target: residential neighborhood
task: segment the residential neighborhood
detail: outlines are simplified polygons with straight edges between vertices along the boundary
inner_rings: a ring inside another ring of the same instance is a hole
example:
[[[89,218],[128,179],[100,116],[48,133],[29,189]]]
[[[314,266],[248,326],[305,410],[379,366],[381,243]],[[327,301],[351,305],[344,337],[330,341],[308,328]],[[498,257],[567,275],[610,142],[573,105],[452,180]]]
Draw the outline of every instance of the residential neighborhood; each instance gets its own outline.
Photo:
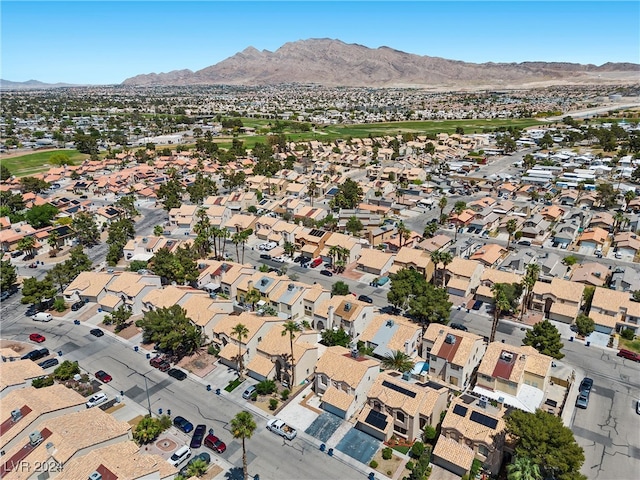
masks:
[[[20,112],[20,102],[40,100],[42,92],[12,91],[6,101],[15,107],[2,114],[3,153],[43,146],[55,148],[42,170],[15,175],[2,157],[0,236],[2,283],[0,478],[133,478],[294,478],[303,466],[311,470],[304,478],[437,479],[506,478],[524,456],[523,447],[549,434],[564,439],[550,448],[567,459],[549,478],[597,478],[589,471],[596,458],[625,454],[625,462],[602,460],[599,478],[632,478],[638,467],[640,324],[640,128],[637,109],[579,120],[569,115],[530,126],[459,128],[454,132],[387,132],[323,140],[323,126],[398,121],[524,119],[535,102],[539,111],[576,110],[590,103],[587,93],[571,87],[470,95],[478,103],[491,97],[489,108],[472,107],[465,96],[373,91],[368,102],[398,102],[396,111],[319,108],[333,91],[302,86],[274,87],[260,104],[233,115],[257,91],[239,89],[223,102],[216,89],[203,91],[200,106],[185,101],[181,122],[156,129],[116,106],[128,92],[103,89],[90,93],[115,104],[108,112],[58,116],[48,113],[52,98],[43,99],[38,113]],[[249,126],[255,119],[284,124],[266,133]],[[350,88],[351,102],[358,103],[367,92]],[[314,134],[309,140],[293,135],[293,127]],[[68,151],[83,152],[87,157],[74,161]],[[149,99],[165,90],[159,86],[149,91]],[[146,110],[154,105],[135,96]]]

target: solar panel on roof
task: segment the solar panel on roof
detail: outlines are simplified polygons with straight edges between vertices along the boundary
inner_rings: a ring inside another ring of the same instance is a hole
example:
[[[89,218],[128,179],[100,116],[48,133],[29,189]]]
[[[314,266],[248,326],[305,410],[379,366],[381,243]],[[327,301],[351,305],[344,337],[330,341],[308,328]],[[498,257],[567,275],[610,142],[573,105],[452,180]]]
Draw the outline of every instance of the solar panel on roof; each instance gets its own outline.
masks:
[[[412,398],[415,398],[416,394],[416,392],[411,391],[400,386],[387,381],[383,381],[382,384],[385,388],[386,387],[403,394]]]
[[[468,408],[461,405],[455,405],[453,412],[454,413],[460,416],[465,417],[468,410]]]
[[[479,412],[473,411],[470,417],[470,420],[482,425],[490,428],[495,429],[498,423],[497,419],[487,416]]]
[[[379,411],[371,410],[365,419],[365,423],[369,424],[381,430],[385,430],[387,425],[387,416]]]

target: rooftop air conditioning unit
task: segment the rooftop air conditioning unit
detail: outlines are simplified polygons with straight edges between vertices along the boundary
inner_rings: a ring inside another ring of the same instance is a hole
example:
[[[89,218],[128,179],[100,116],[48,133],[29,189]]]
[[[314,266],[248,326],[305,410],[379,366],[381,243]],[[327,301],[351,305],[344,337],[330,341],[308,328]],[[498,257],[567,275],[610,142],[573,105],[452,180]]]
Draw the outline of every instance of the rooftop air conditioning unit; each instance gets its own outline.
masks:
[[[43,441],[43,438],[40,432],[41,431],[34,431],[29,435],[30,443],[31,446],[35,446],[39,444]]]
[[[450,334],[448,334],[445,338],[445,343],[453,345],[456,343],[456,339],[454,335]]]
[[[349,303],[345,303],[344,308],[344,310],[348,312],[351,308],[351,304]]]
[[[507,362],[509,362],[513,360],[513,354],[509,352],[502,352],[501,356],[499,357],[503,360]]]
[[[89,475],[88,480],[102,480],[102,476],[99,472],[95,471]]]
[[[295,285],[291,283],[291,284],[288,285],[288,291],[293,291],[295,287]]]
[[[11,411],[11,417],[13,422],[16,422],[22,418],[22,414],[20,409],[16,409]]]
[[[388,327],[392,327],[394,325],[394,321],[390,319],[386,321],[386,326]]]

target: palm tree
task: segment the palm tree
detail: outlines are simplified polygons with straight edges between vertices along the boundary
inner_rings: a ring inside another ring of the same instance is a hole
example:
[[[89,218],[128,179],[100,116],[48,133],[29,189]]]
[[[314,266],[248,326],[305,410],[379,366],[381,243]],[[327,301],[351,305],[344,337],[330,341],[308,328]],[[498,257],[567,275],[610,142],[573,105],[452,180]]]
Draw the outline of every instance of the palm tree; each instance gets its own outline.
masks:
[[[401,248],[410,237],[411,233],[411,230],[406,227],[403,221],[399,221],[397,228],[397,231],[400,237],[399,241],[399,245]]]
[[[313,204],[314,198],[317,194],[318,187],[314,180],[311,180],[307,186],[307,189],[309,194],[311,207],[313,207]]]
[[[489,342],[493,342],[495,339],[496,332],[499,319],[500,316],[503,311],[508,311],[511,307],[505,292],[505,284],[500,283],[496,283],[491,286],[491,290],[493,294],[494,304],[494,315],[490,337]]]
[[[261,292],[255,288],[250,288],[245,296],[245,302],[246,302],[252,305],[252,310],[255,310],[255,304],[260,301],[261,297]]]
[[[226,239],[228,239],[231,235],[229,231],[225,228],[221,228],[219,235],[220,241],[220,255],[223,259],[225,257],[226,243]]]
[[[245,251],[246,244],[248,240],[249,237],[253,234],[253,230],[251,229],[244,229],[240,234],[240,239],[242,246],[242,263],[244,263]]]
[[[238,357],[238,377],[242,378],[243,363],[242,352],[242,340],[247,337],[249,332],[247,327],[243,324],[239,323],[232,329],[231,334],[236,336],[238,341],[238,346],[239,350]]]
[[[621,211],[617,211],[613,216],[614,222],[614,226],[613,224],[614,229],[614,233],[617,233],[622,225],[625,219],[624,215]]]
[[[26,236],[18,241],[17,246],[18,249],[26,252],[30,256],[35,256],[35,244],[36,242],[34,237],[30,236]]]
[[[441,277],[442,282],[442,286],[444,289],[445,283],[445,272],[447,265],[448,265],[452,262],[454,257],[453,257],[452,253],[448,251],[445,251],[440,253],[440,261],[443,265]]]
[[[337,245],[336,245],[329,247],[328,253],[330,257],[332,259],[332,263],[334,266],[339,255],[341,247]]]
[[[439,269],[439,265],[441,262],[441,257],[442,253],[440,250],[436,250],[432,252],[431,251],[430,257],[435,266],[435,273],[438,274]],[[434,275],[437,276],[439,275]]]
[[[454,204],[454,208],[453,210],[457,217],[466,209],[466,203],[463,201],[458,201]],[[456,226],[455,231],[454,237],[454,241],[457,241],[458,226]]]
[[[252,414],[247,411],[241,411],[232,419],[230,423],[232,435],[236,439],[241,439],[242,441],[243,476],[244,480],[248,480],[247,462],[246,453],[245,439],[250,439],[257,426],[253,418]]]
[[[295,252],[295,246],[292,242],[288,242],[288,241],[284,243],[283,247],[285,254],[291,257],[293,257],[293,256]]]
[[[238,263],[242,263],[240,261],[239,249],[238,247],[242,240],[242,233],[240,232],[236,232],[231,236],[231,240],[235,247],[237,260]]]
[[[382,360],[382,366],[385,368],[401,372],[405,372],[410,371],[413,367],[413,362],[409,356],[400,350],[396,350],[386,355]]]
[[[212,226],[211,231],[211,235],[213,238],[214,258],[218,259],[218,250],[219,252],[218,244],[218,240],[222,234],[222,230],[220,228],[216,226]]]
[[[509,236],[508,239],[507,249],[509,249],[513,234],[514,234],[518,227],[517,222],[515,219],[509,219],[506,224],[506,229]]]
[[[284,336],[289,335],[290,344],[291,366],[291,387],[295,386],[295,360],[293,348],[293,341],[296,333],[303,331],[303,326],[307,328],[308,324],[306,321],[301,324],[299,324],[293,321],[288,321],[284,323],[283,328],[281,335]]]
[[[447,200],[444,196],[439,200],[438,204],[440,209],[440,218],[442,218],[444,208],[445,208],[447,204]]]
[[[533,460],[527,457],[523,457],[517,456],[512,463],[507,466],[507,476],[508,480],[540,480],[543,478],[541,474],[539,466],[533,462]]]
[[[524,314],[530,303],[530,298],[533,293],[533,289],[539,277],[540,270],[540,266],[536,263],[531,263],[526,266],[526,273],[521,283],[522,283],[525,292],[522,304],[520,319],[522,320]]]
[[[52,230],[49,235],[47,242],[50,247],[51,251],[51,256],[55,256],[59,249],[58,248],[58,244],[59,236],[57,231]]]

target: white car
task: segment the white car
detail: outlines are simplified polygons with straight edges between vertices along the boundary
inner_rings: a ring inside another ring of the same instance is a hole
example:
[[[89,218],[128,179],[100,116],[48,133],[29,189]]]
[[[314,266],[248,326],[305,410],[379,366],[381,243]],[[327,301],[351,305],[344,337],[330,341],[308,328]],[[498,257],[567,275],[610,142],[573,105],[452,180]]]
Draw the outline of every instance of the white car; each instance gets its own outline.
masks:
[[[266,244],[265,245],[264,250],[269,251],[275,248],[276,248],[277,244],[274,242],[270,242]]]
[[[286,260],[284,256],[280,256],[272,258],[273,261],[281,263],[285,263]]]
[[[192,453],[190,447],[184,445],[174,452],[168,461],[171,465],[175,466],[179,465],[190,457]]]
[[[108,399],[107,395],[103,392],[99,392],[90,397],[86,404],[85,404],[87,408],[91,408],[101,404],[107,401]]]

